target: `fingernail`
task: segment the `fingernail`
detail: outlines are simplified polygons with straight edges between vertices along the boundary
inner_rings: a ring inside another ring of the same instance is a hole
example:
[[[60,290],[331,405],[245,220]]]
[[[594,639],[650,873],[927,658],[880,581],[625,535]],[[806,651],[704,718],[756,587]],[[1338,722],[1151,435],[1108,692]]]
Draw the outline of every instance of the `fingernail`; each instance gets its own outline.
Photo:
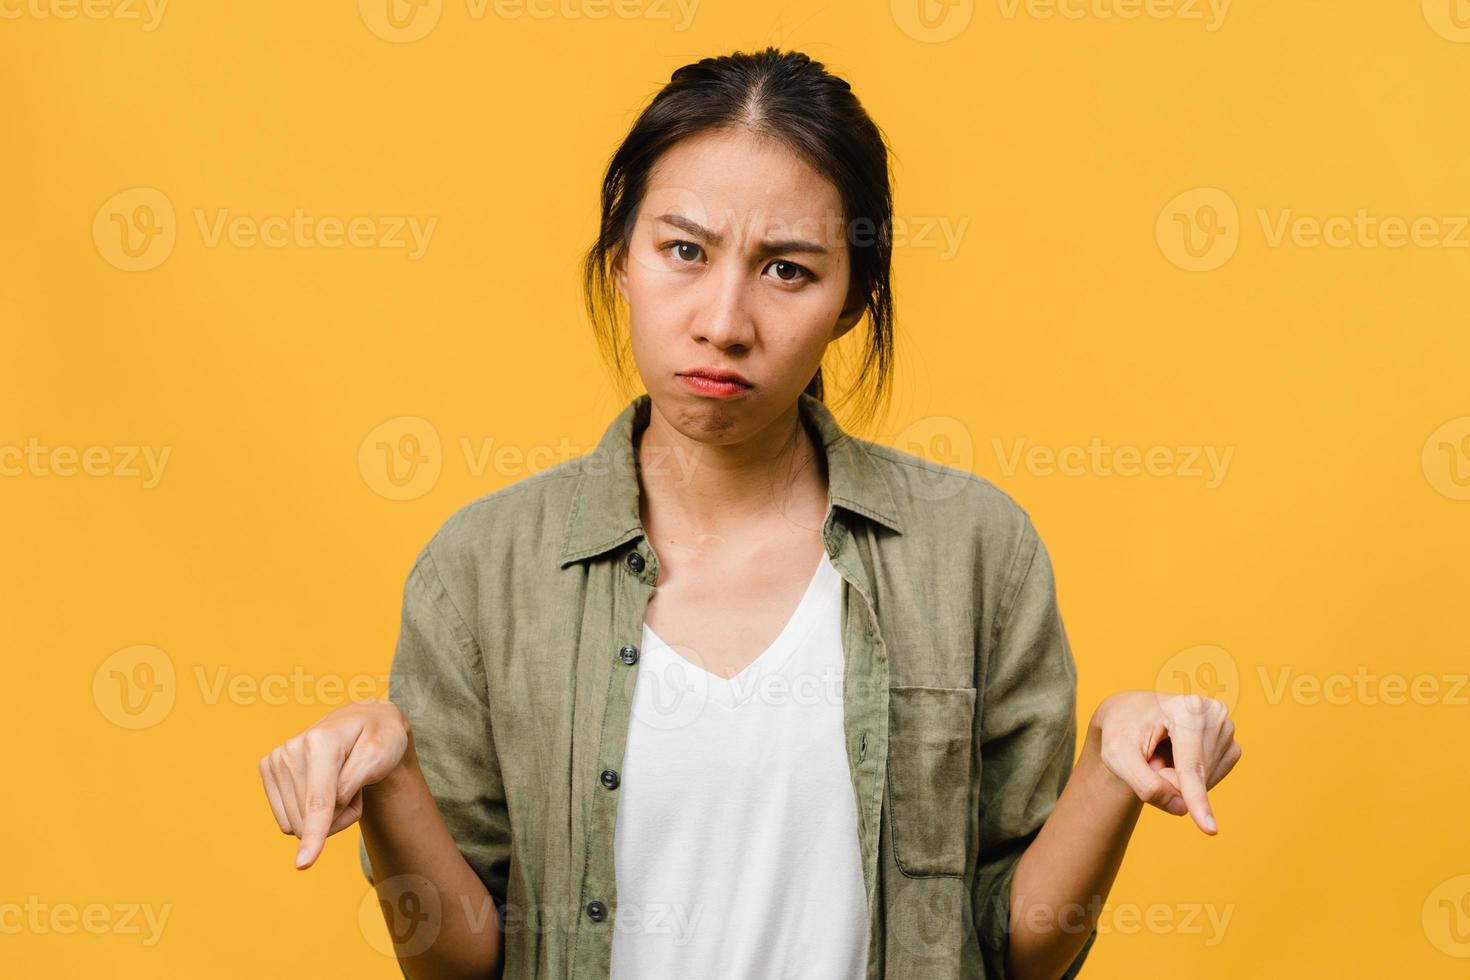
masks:
[[[298,851],[295,860],[295,865],[298,869],[302,867],[307,851],[305,844],[302,844]]]
[[[1213,814],[1205,814],[1203,821],[1204,826],[1210,830],[1217,832],[1218,828]]]

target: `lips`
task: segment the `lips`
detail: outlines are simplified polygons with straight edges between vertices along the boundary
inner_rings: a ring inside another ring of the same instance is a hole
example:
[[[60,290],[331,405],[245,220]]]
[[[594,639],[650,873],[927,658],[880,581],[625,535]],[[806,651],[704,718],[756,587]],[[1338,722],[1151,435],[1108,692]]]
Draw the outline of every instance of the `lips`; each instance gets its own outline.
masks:
[[[737,399],[742,398],[755,387],[735,372],[715,370],[710,369],[681,373],[678,378],[682,386],[692,394],[702,397],[721,399]]]
[[[737,384],[748,388],[753,386],[747,379],[735,372],[714,370],[705,370],[701,369],[687,372],[683,372],[683,376],[709,379],[713,381]]]

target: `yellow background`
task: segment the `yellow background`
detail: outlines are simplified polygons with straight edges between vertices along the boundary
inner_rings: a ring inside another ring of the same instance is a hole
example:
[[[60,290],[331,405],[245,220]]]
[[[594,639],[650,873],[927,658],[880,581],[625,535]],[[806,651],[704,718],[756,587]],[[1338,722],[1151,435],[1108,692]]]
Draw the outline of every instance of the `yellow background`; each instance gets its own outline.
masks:
[[[911,234],[896,251],[900,370],[892,414],[859,434],[976,470],[1029,510],[1056,561],[1061,605],[1079,665],[1082,721],[1108,692],[1189,681],[1230,698],[1245,759],[1213,793],[1218,837],[1150,808],[1142,816],[1086,976],[1462,977],[1470,967],[1465,570],[1470,527],[1470,320],[1467,171],[1470,8],[1438,3],[1235,2],[1219,21],[1203,1],[1045,5],[702,1],[685,24],[672,0],[609,8],[568,0],[549,17],[434,0],[398,29],[371,3],[171,3],[151,26],[142,3],[2,0],[0,24],[2,447],[42,446],[50,455],[0,476],[0,631],[8,803],[0,820],[0,956],[6,976],[398,976],[358,914],[368,894],[350,829],[304,874],[267,810],[256,759],[355,693],[382,693],[411,557],[460,504],[591,446],[620,406],[580,308],[576,264],[594,232],[600,171],[641,105],[685,61],[770,44],[804,50],[847,78],[897,150],[896,205]],[[424,254],[375,245],[246,244],[205,234],[222,211],[258,222],[298,211],[315,218],[436,221]],[[126,270],[113,215],[145,222],[137,188],[152,189],[173,209],[172,248],[149,269]],[[1368,231],[1313,245],[1309,225],[1275,238],[1280,219],[1349,217],[1428,219],[1421,241],[1390,248]],[[1093,442],[1173,460],[1132,476],[1093,462],[1058,470],[1044,456]],[[420,485],[395,489],[376,446],[434,433]],[[113,681],[149,669],[158,700],[139,728]],[[1231,453],[1218,481],[1188,465],[1189,446]],[[152,485],[130,445],[170,454]],[[1184,227],[1215,243],[1202,261],[1183,245]],[[67,476],[66,447],[94,464]],[[150,938],[141,908],[169,918]]]

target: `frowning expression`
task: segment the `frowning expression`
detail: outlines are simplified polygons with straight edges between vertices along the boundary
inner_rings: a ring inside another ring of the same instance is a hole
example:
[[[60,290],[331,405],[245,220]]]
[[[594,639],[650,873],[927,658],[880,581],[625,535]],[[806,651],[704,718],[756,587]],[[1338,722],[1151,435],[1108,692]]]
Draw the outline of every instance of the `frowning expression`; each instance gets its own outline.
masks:
[[[676,407],[678,416],[721,418],[721,430],[763,425],[791,406],[815,373],[828,344],[856,325],[863,311],[862,297],[852,297],[845,219],[839,192],[832,182],[781,145],[744,129],[708,131],[682,140],[665,152],[655,165],[615,280],[629,305],[631,344],[641,379],[657,405]]]

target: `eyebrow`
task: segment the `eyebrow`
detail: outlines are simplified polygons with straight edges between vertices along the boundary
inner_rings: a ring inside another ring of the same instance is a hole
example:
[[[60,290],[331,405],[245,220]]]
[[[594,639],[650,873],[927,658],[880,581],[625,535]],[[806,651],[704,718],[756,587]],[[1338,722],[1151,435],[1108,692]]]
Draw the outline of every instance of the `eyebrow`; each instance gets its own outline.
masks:
[[[758,255],[769,255],[785,253],[807,253],[825,255],[830,251],[821,244],[801,239],[764,240],[758,247]],[[681,215],[674,213],[657,215],[654,219],[674,226],[693,236],[716,246],[722,245],[724,240],[722,236]]]

